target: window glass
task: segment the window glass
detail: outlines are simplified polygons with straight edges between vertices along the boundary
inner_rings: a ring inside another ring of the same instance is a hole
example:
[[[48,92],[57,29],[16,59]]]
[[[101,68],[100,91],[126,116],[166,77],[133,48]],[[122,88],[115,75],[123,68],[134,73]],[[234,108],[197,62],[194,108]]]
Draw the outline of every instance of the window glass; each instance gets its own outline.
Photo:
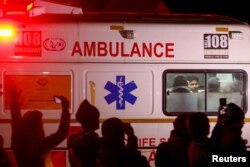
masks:
[[[244,71],[234,70],[229,71],[225,69],[225,73],[223,70],[218,71],[214,70],[168,70],[164,72],[163,78],[164,84],[163,91],[163,106],[165,114],[170,114],[174,115],[180,112],[208,112],[208,114],[216,114],[219,106],[219,98],[226,98],[228,103],[232,102],[238,104],[243,110],[244,104],[244,100],[246,97],[244,90],[245,81],[246,75]]]
[[[15,85],[19,91],[21,90],[20,104],[22,109],[27,110],[31,109],[44,110],[61,110],[61,106],[54,102],[54,95],[64,96],[70,100],[71,98],[71,92],[72,88],[71,79],[71,75],[63,74],[52,75],[39,73],[40,74],[32,74],[30,73],[24,74],[6,73],[4,77],[5,92],[9,92],[9,85]],[[5,93],[5,109],[10,109],[10,101],[8,93]]]
[[[207,111],[209,112],[213,112],[217,110],[219,105],[219,99],[221,98],[225,98],[227,99],[227,103],[235,103],[241,107],[242,109],[243,107],[243,93],[244,95],[243,88],[244,88],[243,81],[243,73],[209,73],[211,74],[207,74],[207,96],[206,100],[207,104]]]

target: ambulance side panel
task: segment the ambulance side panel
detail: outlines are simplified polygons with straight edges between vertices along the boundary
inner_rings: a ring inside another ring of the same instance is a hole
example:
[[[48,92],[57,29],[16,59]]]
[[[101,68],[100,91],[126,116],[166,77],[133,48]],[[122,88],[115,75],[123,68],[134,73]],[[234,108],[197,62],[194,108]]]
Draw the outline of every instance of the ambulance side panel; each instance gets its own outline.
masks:
[[[160,22],[142,23],[120,21],[112,22],[97,22],[65,21],[49,22],[37,20],[28,22],[18,23],[17,37],[11,41],[0,40],[0,132],[5,138],[4,147],[11,151],[11,128],[10,101],[8,93],[10,83],[14,84],[22,91],[21,100],[22,113],[32,109],[40,110],[43,114],[43,119],[46,136],[57,130],[61,111],[60,104],[55,103],[53,98],[56,94],[65,96],[71,101],[70,112],[72,112],[69,136],[79,130],[80,125],[75,119],[75,113],[82,100],[87,99],[99,109],[101,124],[106,118],[117,117],[126,122],[131,123],[139,140],[138,145],[142,152],[147,158],[151,165],[154,166],[154,157],[157,146],[162,142],[167,141],[173,128],[173,122],[179,112],[183,112],[184,108],[175,109],[176,105],[193,104],[187,111],[197,112],[199,111],[206,112],[210,121],[210,132],[216,122],[217,108],[219,104],[219,97],[227,96],[228,102],[235,102],[241,106],[246,114],[245,124],[243,130],[243,138],[250,142],[250,136],[248,132],[250,128],[250,115],[248,109],[250,103],[248,99],[249,87],[248,76],[250,72],[250,63],[249,59],[250,53],[250,33],[248,25],[232,24],[185,24],[181,23],[175,24],[164,24]],[[171,93],[173,86],[173,78],[177,75],[183,75],[187,76],[190,74],[199,76],[201,80],[201,92],[187,94],[187,104],[177,98],[178,94]],[[234,74],[240,74],[242,83],[238,92],[218,92],[213,96],[209,97],[208,89],[208,80],[210,76],[219,77],[223,86],[233,81]],[[67,137],[55,150],[62,154],[63,166],[69,166],[67,156]],[[98,133],[102,135],[99,128]]]

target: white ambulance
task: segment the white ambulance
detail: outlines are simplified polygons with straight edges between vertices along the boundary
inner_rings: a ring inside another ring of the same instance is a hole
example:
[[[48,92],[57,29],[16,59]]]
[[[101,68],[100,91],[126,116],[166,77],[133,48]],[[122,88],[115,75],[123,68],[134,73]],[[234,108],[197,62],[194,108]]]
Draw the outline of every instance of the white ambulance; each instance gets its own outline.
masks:
[[[163,15],[108,13],[92,13],[82,14],[80,9],[71,8],[72,14],[42,14],[44,10],[35,7],[30,13],[37,16],[29,17],[8,17],[2,9],[0,23],[0,134],[4,136],[5,143],[4,147],[10,150],[11,123],[8,89],[9,82],[14,82],[22,92],[21,97],[21,104],[22,112],[33,109],[43,111],[43,118],[46,134],[50,134],[57,129],[61,111],[60,106],[53,101],[53,95],[65,95],[71,102],[71,109],[72,114],[70,131],[69,135],[78,130],[80,126],[75,120],[74,114],[82,100],[87,99],[100,110],[101,122],[107,118],[117,117],[126,122],[131,123],[139,139],[138,144],[142,152],[147,158],[150,164],[154,167],[154,159],[157,146],[168,139],[170,132],[173,128],[172,123],[178,114],[184,112],[203,112],[207,114],[212,128],[215,123],[220,98],[226,98],[227,103],[233,102],[237,104],[244,110],[246,117],[243,132],[243,136],[246,141],[250,141],[250,115],[248,109],[250,103],[248,99],[249,86],[248,77],[250,70],[250,27],[245,23],[226,17],[214,15]],[[68,166],[66,138],[50,155],[54,166],[64,167]],[[190,85],[179,85],[175,82],[177,77],[186,79],[193,77],[198,78],[197,90],[191,90]],[[187,89],[190,93],[174,92],[175,86]]]

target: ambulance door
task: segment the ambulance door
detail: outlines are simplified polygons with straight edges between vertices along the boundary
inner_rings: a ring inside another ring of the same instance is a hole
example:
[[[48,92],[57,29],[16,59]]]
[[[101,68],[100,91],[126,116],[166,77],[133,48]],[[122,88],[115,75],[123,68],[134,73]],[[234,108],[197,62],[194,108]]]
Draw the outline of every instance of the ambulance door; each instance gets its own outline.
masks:
[[[11,132],[10,121],[11,123],[10,104],[10,100],[9,93],[10,85],[14,85],[17,89],[21,91],[20,100],[20,105],[22,114],[30,110],[40,110],[43,114],[43,119],[45,131],[46,135],[50,134],[56,131],[60,120],[61,111],[61,105],[54,102],[54,95],[64,96],[72,102],[73,98],[72,91],[73,93],[73,72],[69,70],[59,69],[61,68],[55,68],[58,65],[54,65],[53,69],[45,68],[46,66],[35,64],[11,64],[2,74],[3,95],[0,102],[2,103],[1,108],[2,111],[0,117],[4,126],[4,130],[1,125],[0,132],[5,131],[3,132],[6,136],[5,143],[7,147],[10,147]],[[65,147],[67,143],[63,143],[59,146]],[[69,111],[73,111],[73,106],[72,104]]]
[[[4,96],[0,99],[3,99],[2,103],[3,109],[5,114],[1,114],[1,118],[5,120],[4,125],[0,127],[0,134],[4,133],[5,137],[5,144],[6,148],[10,148],[11,136],[11,126],[10,124],[11,120],[10,109],[10,98],[8,92],[11,85],[14,85],[17,89],[21,91],[20,99],[20,103],[21,109],[22,114],[30,110],[40,110],[43,114],[43,119],[45,134],[47,136],[57,131],[60,120],[61,113],[62,111],[60,103],[56,103],[53,96],[65,96],[70,102],[70,112],[74,111],[73,104],[73,71],[69,69],[65,70],[66,65],[57,64],[49,65],[52,67],[48,67],[48,65],[30,64],[24,64],[20,65],[16,64],[10,67],[2,73],[3,82]],[[55,166],[66,167],[67,161],[67,139],[66,139],[61,143],[52,151],[48,155],[49,164],[51,163]]]

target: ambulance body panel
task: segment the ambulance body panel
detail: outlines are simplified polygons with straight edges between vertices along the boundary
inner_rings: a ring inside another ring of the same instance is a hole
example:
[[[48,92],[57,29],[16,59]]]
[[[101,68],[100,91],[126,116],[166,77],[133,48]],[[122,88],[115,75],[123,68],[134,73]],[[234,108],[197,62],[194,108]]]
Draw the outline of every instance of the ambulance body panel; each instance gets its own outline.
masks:
[[[65,95],[70,101],[71,123],[70,134],[80,128],[80,124],[75,119],[75,112],[82,100],[87,99],[100,110],[100,116],[101,124],[106,118],[115,117],[131,123],[139,140],[138,145],[153,167],[154,163],[155,148],[162,142],[167,141],[173,127],[172,123],[178,114],[182,112],[184,108],[176,110],[168,107],[178,104],[180,100],[176,99],[170,103],[170,96],[177,98],[178,94],[169,93],[172,88],[174,76],[181,74],[185,76],[194,75],[200,78],[200,93],[185,94],[190,101],[181,100],[182,104],[190,105],[186,112],[205,112],[210,119],[211,131],[216,121],[217,110],[219,103],[219,97],[226,97],[228,101],[237,103],[246,112],[246,120],[243,131],[243,138],[249,141],[250,118],[248,110],[249,102],[247,96],[249,92],[248,74],[250,73],[249,59],[250,53],[250,30],[248,25],[228,18],[209,15],[205,16],[187,15],[163,16],[113,15],[106,15],[90,14],[86,16],[73,16],[48,15],[25,19],[21,21],[0,19],[0,25],[13,25],[16,34],[12,39],[5,37],[0,38],[0,87],[2,94],[0,98],[0,133],[4,136],[6,148],[10,149],[10,139],[11,135],[8,84],[13,81],[22,92],[21,107],[23,113],[32,109],[37,109],[43,112],[43,118],[46,135],[52,133],[57,129],[61,112],[60,104],[56,104],[53,100],[53,95]],[[233,83],[235,75],[240,78],[239,90],[235,91],[229,90],[213,93],[208,92],[208,79],[214,76],[218,77],[222,86],[226,88],[229,83]],[[63,152],[65,161],[68,167],[67,152],[67,139],[54,150]],[[207,104],[213,104],[213,109]]]

